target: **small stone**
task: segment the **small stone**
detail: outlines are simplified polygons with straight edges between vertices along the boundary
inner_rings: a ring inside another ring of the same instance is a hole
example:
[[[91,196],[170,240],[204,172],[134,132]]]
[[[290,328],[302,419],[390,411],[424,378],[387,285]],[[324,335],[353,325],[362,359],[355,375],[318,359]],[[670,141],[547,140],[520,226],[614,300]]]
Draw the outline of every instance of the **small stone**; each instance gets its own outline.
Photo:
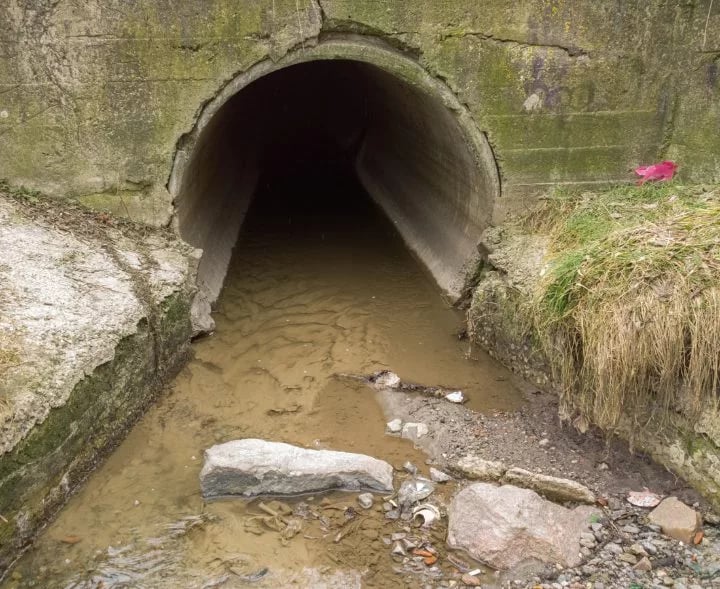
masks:
[[[373,506],[374,500],[374,496],[370,493],[363,493],[357,497],[358,502],[363,509],[369,509]]]
[[[594,532],[600,532],[603,528],[603,524],[599,523],[593,523],[592,525],[591,523],[591,528],[593,531]]]
[[[418,470],[416,466],[411,462],[410,461],[406,461],[403,465],[403,469],[410,474],[414,475],[417,474]]]
[[[391,510],[386,512],[385,515],[386,519],[395,520],[399,519],[400,515],[400,511],[397,509],[393,509]]]
[[[588,548],[593,548],[596,546],[596,542],[594,538],[591,540],[583,538],[581,538],[579,542],[581,546]]]
[[[398,387],[401,383],[401,379],[396,373],[389,371],[383,371],[376,377],[374,381],[374,385],[378,388],[394,388]]]
[[[609,543],[604,547],[606,551],[610,552],[612,554],[618,555],[623,554],[623,550],[621,546],[615,543],[611,542],[612,543]]]
[[[674,586],[675,584],[675,582],[671,577],[667,576],[663,578],[663,585],[668,586]]]
[[[622,561],[631,565],[635,565],[638,561],[637,557],[634,555],[630,553],[623,553],[618,556],[618,560]]]
[[[475,587],[481,587],[481,581],[475,576],[467,574],[463,574],[461,578],[462,584],[463,582],[466,586]]]
[[[609,466],[608,464],[604,462],[600,462],[597,466],[597,469],[601,471],[605,471],[609,470]]]
[[[392,420],[386,424],[386,431],[390,433],[400,433],[402,429],[403,424],[401,419],[397,418]]]
[[[550,441],[548,438],[544,438],[539,441],[538,445],[542,448],[546,447],[550,445]]]
[[[405,539],[407,535],[405,532],[396,532],[398,533],[394,533],[391,535],[391,539],[393,542]]]
[[[649,541],[643,541],[642,546],[648,554],[653,555],[657,554],[657,549],[655,545],[651,542]]]
[[[416,441],[423,437],[429,433],[429,429],[426,423],[406,423],[402,426],[401,437],[403,438],[412,440]]]
[[[720,525],[720,516],[714,513],[710,512],[709,512],[704,515],[704,520],[707,524],[711,525],[716,526]]]
[[[699,513],[686,505],[675,497],[669,497],[661,502],[649,515],[650,522],[661,527],[663,533],[670,537],[683,542],[687,544],[691,544],[695,535],[701,528],[702,519]]]
[[[392,549],[391,554],[394,556],[405,556],[406,552],[404,548],[400,542],[395,542]]]
[[[647,552],[641,544],[635,543],[629,547],[628,552],[640,557],[647,556]]]
[[[651,561],[646,557],[648,556],[644,556],[633,566],[634,570],[644,572],[648,572],[652,570],[652,565]]]
[[[452,477],[444,472],[434,468],[430,467],[429,471],[431,480],[438,483],[443,483],[452,480]]]
[[[636,535],[640,533],[640,529],[637,526],[630,524],[623,526],[622,531],[626,533]]]

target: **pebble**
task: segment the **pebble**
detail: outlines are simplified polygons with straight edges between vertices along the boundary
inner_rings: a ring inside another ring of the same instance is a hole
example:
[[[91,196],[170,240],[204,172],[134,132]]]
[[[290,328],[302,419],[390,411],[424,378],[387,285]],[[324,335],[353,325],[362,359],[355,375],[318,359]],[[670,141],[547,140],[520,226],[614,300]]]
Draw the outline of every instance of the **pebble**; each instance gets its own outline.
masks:
[[[544,438],[540,440],[538,445],[541,447],[546,447],[550,445],[550,441],[548,438]]]
[[[644,557],[642,556],[647,556],[647,552],[641,544],[635,543],[629,547],[628,551],[634,555]]]
[[[622,531],[627,533],[629,534],[636,535],[640,533],[640,529],[637,526],[629,524],[624,526],[623,525]]]
[[[397,509],[393,509],[391,510],[386,512],[385,515],[386,519],[395,520],[399,519],[400,515],[400,511]]]
[[[429,428],[427,424],[423,423],[405,423],[402,427],[401,433],[401,437],[407,439],[415,441],[423,437],[429,433]]]
[[[387,432],[392,433],[400,433],[402,429],[403,424],[401,419],[396,418],[386,424],[386,428]]]
[[[443,483],[452,480],[452,477],[444,472],[432,467],[430,467],[429,471],[431,480],[434,482]]]
[[[370,493],[363,493],[357,497],[358,502],[363,509],[369,509],[373,506],[374,500],[374,496]]]
[[[643,541],[642,546],[648,554],[653,555],[657,554],[657,549],[653,543],[649,541]]]
[[[475,576],[467,574],[463,574],[461,578],[462,584],[463,582],[466,586],[477,587],[481,587],[481,581]]]
[[[618,559],[631,565],[635,565],[638,561],[637,557],[630,553],[626,552],[624,553],[619,555]]]
[[[418,470],[416,466],[411,462],[410,461],[406,461],[403,465],[403,469],[410,474],[414,475],[417,474]]]

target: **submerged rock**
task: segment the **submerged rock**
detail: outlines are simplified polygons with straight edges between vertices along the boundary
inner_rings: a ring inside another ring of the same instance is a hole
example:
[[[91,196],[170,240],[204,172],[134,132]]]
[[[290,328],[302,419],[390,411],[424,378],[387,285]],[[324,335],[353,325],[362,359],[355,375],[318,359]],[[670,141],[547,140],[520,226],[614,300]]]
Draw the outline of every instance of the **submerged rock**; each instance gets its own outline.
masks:
[[[520,468],[512,468],[506,472],[503,478],[504,483],[534,490],[549,499],[562,502],[569,501],[591,504],[595,504],[595,496],[592,491],[580,483],[573,480],[534,473]]]
[[[416,441],[423,437],[429,433],[429,428],[427,424],[423,423],[405,423],[402,427],[401,437],[407,439],[414,441]]]
[[[401,419],[397,418],[390,421],[386,424],[386,431],[389,433],[400,433],[402,429],[403,423]]]
[[[702,519],[699,513],[679,500],[675,497],[669,497],[661,502],[649,515],[648,518],[651,523],[660,526],[664,534],[670,537],[688,544],[692,544],[695,534],[701,529]]]
[[[454,499],[449,509],[448,545],[452,548],[463,549],[476,559],[498,569],[504,570],[534,561],[572,567],[580,564],[580,535],[588,530],[591,517],[597,511],[584,505],[570,510],[546,500],[533,491],[508,485],[498,486],[486,483],[476,483],[462,490]]]
[[[311,450],[287,444],[256,439],[242,439],[214,446],[205,451],[205,463],[200,475],[203,496],[207,498],[232,495],[248,497],[260,495],[289,495],[317,492],[334,489],[359,490],[364,489],[382,492],[393,491],[393,470],[390,464],[366,455],[323,450]]]
[[[444,483],[452,480],[452,477],[444,472],[433,467],[430,467],[429,471],[431,480],[437,483]]]

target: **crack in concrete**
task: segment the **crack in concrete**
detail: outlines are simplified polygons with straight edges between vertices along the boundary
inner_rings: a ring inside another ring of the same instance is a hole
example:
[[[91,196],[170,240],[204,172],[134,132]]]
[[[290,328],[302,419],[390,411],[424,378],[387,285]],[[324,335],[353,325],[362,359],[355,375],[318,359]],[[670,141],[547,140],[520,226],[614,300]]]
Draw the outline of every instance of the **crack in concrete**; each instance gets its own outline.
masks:
[[[568,55],[568,57],[574,58],[585,57],[589,56],[588,52],[581,48],[574,46],[567,46],[559,44],[555,44],[535,43],[527,41],[497,37],[491,34],[481,32],[469,31],[459,33],[449,32],[442,33],[440,37],[442,41],[449,38],[458,38],[471,37],[501,45],[507,45],[520,48],[531,48],[552,49],[561,51]]]

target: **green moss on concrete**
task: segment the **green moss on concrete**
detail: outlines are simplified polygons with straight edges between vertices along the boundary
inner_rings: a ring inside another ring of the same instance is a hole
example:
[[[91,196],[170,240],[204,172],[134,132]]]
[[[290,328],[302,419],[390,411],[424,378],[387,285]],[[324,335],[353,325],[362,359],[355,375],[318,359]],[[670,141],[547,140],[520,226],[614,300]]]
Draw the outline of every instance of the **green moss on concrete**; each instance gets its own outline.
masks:
[[[101,366],[76,385],[68,400],[63,406],[52,409],[45,421],[34,428],[13,452],[0,457],[0,512],[9,522],[0,524],[0,570],[6,567],[20,549],[31,540],[34,533],[64,502],[69,494],[89,473],[97,461],[121,440],[127,430],[140,416],[158,391],[164,379],[171,377],[181,366],[187,352],[191,331],[189,316],[190,301],[186,293],[177,293],[164,300],[158,312],[158,319],[152,329],[146,319],[140,323],[136,333],[119,341],[113,360]]]

